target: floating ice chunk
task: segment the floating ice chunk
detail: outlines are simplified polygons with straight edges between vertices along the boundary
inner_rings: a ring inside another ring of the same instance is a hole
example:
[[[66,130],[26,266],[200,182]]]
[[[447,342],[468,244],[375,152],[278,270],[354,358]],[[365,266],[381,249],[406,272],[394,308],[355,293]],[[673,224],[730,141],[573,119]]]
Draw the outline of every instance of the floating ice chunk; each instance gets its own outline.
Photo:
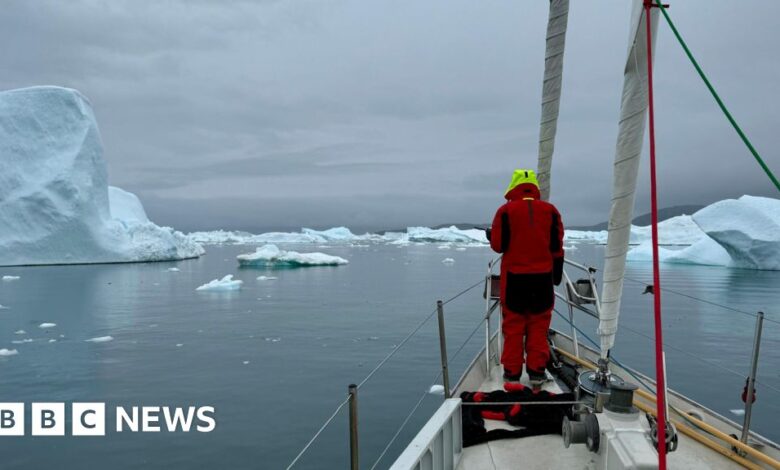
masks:
[[[699,228],[690,215],[681,215],[658,222],[659,245],[691,245],[697,242],[706,234]],[[651,241],[652,237],[651,231],[653,227],[649,226],[631,226],[631,234],[630,243],[635,244],[640,244],[646,241]]]
[[[39,328],[43,329],[47,329],[56,327],[58,325],[55,323],[41,323],[39,326]]]
[[[780,199],[744,195],[737,200],[729,199],[717,202],[700,210],[693,215],[694,222],[710,237],[723,247],[732,259],[732,267],[768,270],[780,270]]]
[[[250,364],[250,361],[246,360],[242,362],[243,365],[247,365]]]
[[[276,280],[279,278],[272,276],[268,276],[262,275],[255,278],[259,281],[263,281]]]
[[[10,308],[1,304],[0,305],[0,310],[8,309]]]
[[[728,253],[716,242],[705,235],[702,239],[692,245],[680,250],[675,250],[659,247],[659,261],[665,263],[706,265],[717,266],[729,266],[731,263],[731,259]],[[627,261],[642,261],[647,262],[652,261],[652,241],[646,241],[627,252]]]
[[[49,338],[48,343],[53,343],[57,342],[57,339],[50,339]]]
[[[172,268],[168,268],[167,271],[172,272],[179,272],[180,270],[179,268],[175,267],[170,267]]]
[[[7,357],[11,356],[19,354],[17,353],[19,352],[15,349],[7,349],[4,348],[0,349],[0,357]]]
[[[466,247],[461,247],[463,246],[455,248],[456,251],[466,251]]]
[[[744,416],[745,414],[745,410],[743,409],[732,409],[728,411],[737,416]]]
[[[454,264],[455,262],[456,261],[452,258],[445,258],[442,262],[442,263],[447,264]]]
[[[591,231],[569,230],[564,230],[564,240],[568,242],[587,242],[601,244],[605,244],[607,241],[608,233],[606,230],[600,231]]]
[[[233,275],[228,274],[221,279],[215,279],[195,289],[198,291],[210,290],[213,291],[228,291],[241,289],[240,288],[243,282],[244,281],[238,280],[233,280]]]
[[[21,276],[5,275],[1,277],[3,281],[12,281],[19,280]]]
[[[35,340],[28,338],[21,340],[14,340],[10,342],[13,344],[24,344],[33,342]]]
[[[402,238],[398,239],[408,242],[422,242],[473,243],[487,244],[487,240],[484,230],[474,229],[462,230],[453,225],[449,227],[438,229],[433,229],[425,227],[408,227],[405,236],[405,240]]]
[[[182,347],[183,345],[183,343],[177,343],[175,346],[178,348]]]
[[[311,253],[300,253],[293,251],[287,251],[281,250],[275,245],[269,244],[258,248],[254,253],[237,255],[240,266],[292,267],[315,266],[330,266],[347,264],[348,260],[339,257],[317,252]]]
[[[439,245],[437,248],[440,250],[450,250],[452,248],[451,245],[445,244],[443,245]]]
[[[112,341],[115,339],[111,336],[99,336],[101,337],[96,337],[84,340],[85,342],[98,343],[103,343]]]
[[[266,337],[263,339],[267,342],[277,342],[281,341],[281,338],[279,337]]]
[[[444,386],[439,384],[436,384],[431,386],[428,392],[429,394],[440,395],[444,395]]]
[[[17,335],[22,335],[26,334],[26,331],[22,329],[18,330],[13,333]]]

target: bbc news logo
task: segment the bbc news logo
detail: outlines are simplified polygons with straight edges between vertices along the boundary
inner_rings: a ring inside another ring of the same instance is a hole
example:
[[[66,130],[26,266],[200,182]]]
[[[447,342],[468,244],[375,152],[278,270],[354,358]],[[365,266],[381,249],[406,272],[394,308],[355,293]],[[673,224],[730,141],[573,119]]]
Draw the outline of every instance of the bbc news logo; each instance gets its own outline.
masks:
[[[123,407],[117,406],[114,411],[116,432],[196,432],[205,433],[212,432],[216,427],[215,408],[211,406],[193,407],[175,407],[141,406]],[[94,403],[72,403],[70,407],[70,435],[75,436],[106,436],[106,403]],[[30,431],[32,436],[66,436],[66,403],[32,403],[30,407]],[[25,436],[25,403],[0,403],[0,436]]]

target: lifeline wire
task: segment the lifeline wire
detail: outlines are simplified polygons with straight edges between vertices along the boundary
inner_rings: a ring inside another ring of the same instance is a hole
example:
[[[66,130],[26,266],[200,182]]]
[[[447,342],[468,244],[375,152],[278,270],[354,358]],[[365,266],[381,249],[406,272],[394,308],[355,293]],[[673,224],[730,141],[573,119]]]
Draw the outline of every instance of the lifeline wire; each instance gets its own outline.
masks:
[[[324,430],[335,418],[344,406],[349,402],[350,398],[348,395],[347,398],[337,407],[333,413],[319,429],[315,434],[288,466],[286,470],[290,470],[304,454],[308,449]]]
[[[359,383],[358,388],[363,386],[402,346],[424,326],[437,311],[435,308],[430,314],[426,316],[408,336],[387,356]],[[336,409],[330,417],[319,429],[308,443],[304,447],[288,466],[287,470],[291,469],[319,436],[332,421],[341,410],[349,401],[349,395]],[[445,304],[452,301],[479,285],[483,280],[460,292],[443,303]]]
[[[732,307],[696,297],[677,291],[668,288],[664,288],[664,291],[676,294],[697,301],[715,306],[738,313],[750,316],[756,319],[757,315],[754,313],[745,311]],[[644,281],[639,280],[627,277],[624,278],[627,280],[647,286],[651,284]],[[780,321],[765,317],[764,320],[771,323],[780,324]],[[773,312],[765,312],[765,314],[770,314]]]
[[[679,43],[701,78],[724,114],[755,159],[779,191],[780,191],[780,183],[772,172],[760,156],[750,141],[735,120],[712,85],[681,36],[662,4],[661,0],[655,0],[656,5],[658,6]]]
[[[431,313],[424,318],[411,333],[404,338],[397,346],[358,384],[358,389],[362,387],[375,373],[407,343],[437,312],[435,308]],[[479,282],[463,290],[449,299],[443,302],[444,305],[456,299],[479,285],[485,281],[481,280]]]
[[[429,392],[425,391],[418,401],[406,417],[375,462],[371,469],[371,470],[375,469],[407,424],[411,418],[420,406]],[[449,360],[454,360],[469,342],[487,319],[483,319],[476,327],[456,351]],[[432,381],[431,386],[436,384],[436,383],[443,373],[439,371]]]

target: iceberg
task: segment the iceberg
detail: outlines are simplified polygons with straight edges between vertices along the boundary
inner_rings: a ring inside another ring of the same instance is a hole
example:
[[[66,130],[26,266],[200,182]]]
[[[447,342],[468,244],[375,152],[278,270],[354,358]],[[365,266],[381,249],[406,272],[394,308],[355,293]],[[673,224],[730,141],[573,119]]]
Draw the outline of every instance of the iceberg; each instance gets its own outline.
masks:
[[[337,256],[333,256],[318,252],[306,253],[300,253],[293,251],[287,251],[281,250],[275,245],[269,244],[257,248],[254,253],[242,254],[237,256],[240,266],[282,267],[326,266],[331,266],[347,264],[348,260]]]
[[[239,290],[244,281],[239,280],[233,280],[233,275],[227,275],[220,279],[215,279],[207,283],[196,288],[196,291],[226,291]]]
[[[7,349],[3,348],[1,349],[0,350],[0,357],[6,357],[16,355],[19,353],[16,349]]]
[[[454,264],[455,262],[456,261],[452,258],[446,258],[441,262],[444,264]]]
[[[406,240],[410,242],[437,243],[445,242],[446,243],[459,243],[480,244],[484,245],[488,243],[486,236],[485,231],[480,229],[471,229],[463,230],[459,229],[455,226],[451,226],[446,228],[434,229],[423,227],[407,227]]]
[[[692,245],[679,250],[673,250],[659,246],[659,261],[664,263],[706,265],[715,266],[729,266],[731,263],[731,258],[724,248],[711,238],[705,236]],[[637,261],[647,262],[652,260],[652,241],[645,241],[628,252],[627,256],[627,260],[632,262]]]
[[[679,219],[666,227],[672,227],[668,240],[676,240],[680,245],[684,241],[690,242],[686,248],[679,250],[659,249],[659,260],[666,263],[710,265],[763,270],[780,270],[780,200],[746,195],[736,200],[732,199],[716,202],[700,210],[691,216],[682,216],[668,220]],[[628,261],[652,261],[651,241],[647,239],[628,253]],[[701,235],[697,238],[691,222],[695,224]]]
[[[360,236],[353,233],[347,227],[336,227],[320,231],[304,227],[300,232],[270,232],[259,234],[255,234],[239,231],[205,231],[188,233],[188,237],[195,242],[209,244],[314,244],[337,243],[348,243],[362,241],[374,241],[379,242],[383,241],[383,236],[367,233]]]
[[[768,270],[780,270],[780,200],[777,199],[745,195],[737,199],[729,199],[717,202],[700,210],[693,215],[693,221],[711,238],[724,248],[731,258],[733,267]]]
[[[48,329],[53,328],[57,326],[56,323],[41,323],[39,326],[39,328],[44,329]]]
[[[659,245],[692,245],[705,237],[705,233],[701,230],[689,215],[681,215],[658,222]],[[607,244],[608,233],[606,230],[596,231],[564,230],[564,241],[573,243],[584,242],[602,244]],[[640,245],[651,240],[651,226],[631,226],[630,245]]]
[[[35,87],[0,92],[0,225],[4,228],[0,234],[0,265],[27,265],[156,261],[194,258],[204,253],[203,248],[183,234],[167,227],[160,227],[149,221],[138,198],[133,194],[107,185],[107,172],[100,135],[90,102],[76,90],[57,87]]]
[[[5,275],[3,276],[2,277],[2,281],[12,281],[19,280],[20,278],[20,276]]]

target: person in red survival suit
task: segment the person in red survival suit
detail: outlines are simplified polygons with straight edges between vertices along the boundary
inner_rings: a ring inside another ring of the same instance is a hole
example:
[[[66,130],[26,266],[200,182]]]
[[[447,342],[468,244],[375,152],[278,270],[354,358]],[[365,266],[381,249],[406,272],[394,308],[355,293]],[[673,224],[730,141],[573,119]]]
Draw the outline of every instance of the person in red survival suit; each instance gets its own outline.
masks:
[[[501,359],[504,369],[504,378],[508,381],[520,380],[525,357],[526,370],[532,384],[539,385],[545,378],[545,369],[550,355],[547,340],[554,302],[553,284],[560,285],[563,269],[563,226],[559,212],[553,204],[541,200],[537,180],[533,170],[516,170],[505,194],[507,202],[498,209],[488,236],[493,250],[502,254],[500,296],[503,312],[502,326],[505,342]]]

